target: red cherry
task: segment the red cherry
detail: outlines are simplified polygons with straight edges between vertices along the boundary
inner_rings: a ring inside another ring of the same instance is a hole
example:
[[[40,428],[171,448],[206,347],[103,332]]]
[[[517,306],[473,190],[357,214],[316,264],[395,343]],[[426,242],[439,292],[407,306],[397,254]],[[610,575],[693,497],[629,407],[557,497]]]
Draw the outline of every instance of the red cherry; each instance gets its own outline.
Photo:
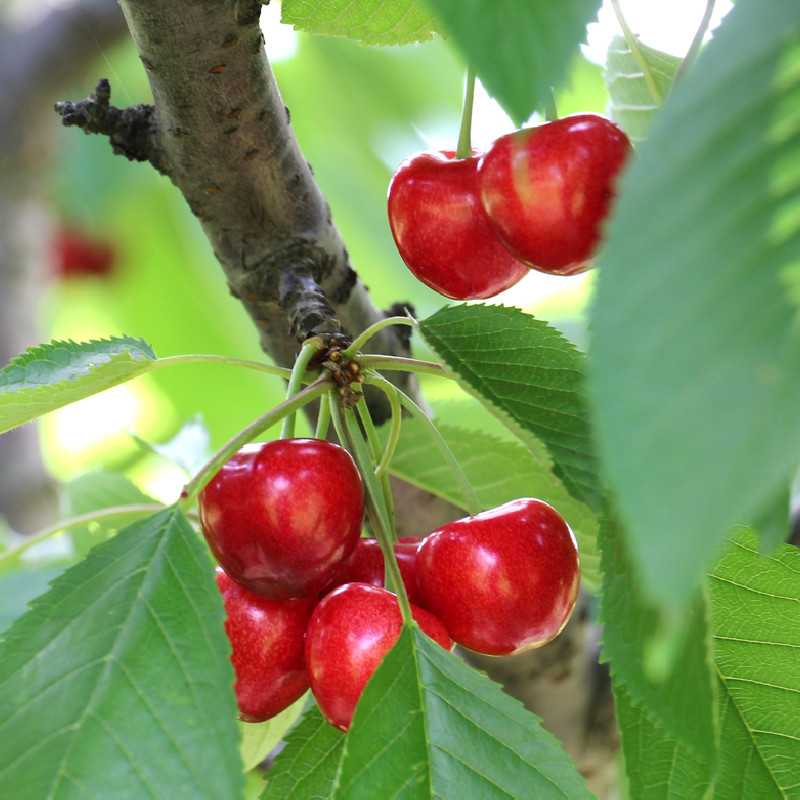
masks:
[[[491,297],[517,283],[527,271],[497,240],[491,229],[478,197],[477,178],[477,158],[456,159],[452,152],[420,154],[404,162],[396,172],[389,186],[388,209],[390,226],[401,257],[414,275],[421,281],[448,298],[457,299],[482,299]]]
[[[115,251],[111,244],[102,240],[90,238],[85,234],[76,230],[64,227],[57,232],[51,246],[53,263],[56,274],[63,278],[91,275],[105,276],[112,272],[115,259]]]
[[[385,587],[385,570],[383,556],[378,540],[361,538],[351,556],[343,564],[335,582],[336,586],[352,582],[364,583],[378,587]],[[409,537],[405,537],[395,544],[394,548],[399,567],[410,602],[419,604],[416,571],[416,559],[420,541],[416,539],[409,541]]]
[[[498,237],[517,258],[537,270],[554,274],[569,275],[585,270],[599,242],[602,226],[614,197],[614,183],[632,148],[627,136],[610,120],[591,114],[582,114],[564,118],[499,138],[481,159],[478,179],[483,206]]]
[[[235,690],[241,719],[248,722],[260,722],[271,718],[297,700],[308,688],[308,676],[305,668],[304,651],[305,632],[313,609],[313,601],[305,599],[274,601],[252,593],[239,585],[218,568],[216,575],[217,585],[222,595],[226,614],[225,629],[232,647],[231,659],[236,677]]]
[[[306,647],[306,661],[311,687],[320,709],[330,723],[344,730],[349,727],[359,698],[370,677],[399,637],[403,626],[402,617],[396,596],[386,590],[361,583],[349,583],[337,588],[323,599],[314,611],[307,630]],[[425,610],[412,606],[412,615],[424,632],[445,649],[450,649],[452,642],[441,622]]]
[[[362,481],[351,456],[339,445],[316,439],[289,439],[244,448],[229,460],[201,493],[199,502],[202,527],[209,545],[220,564],[231,577],[250,590],[274,599],[316,595],[331,583],[342,561],[350,555],[360,536],[364,499]]]
[[[576,542],[567,524],[551,506],[540,500],[526,498],[512,501],[492,510],[446,524],[426,538],[420,548],[417,563],[418,582],[424,605],[442,621],[453,639],[467,648],[490,655],[507,655],[543,645],[558,635],[565,625],[575,604],[579,585],[579,560]]]

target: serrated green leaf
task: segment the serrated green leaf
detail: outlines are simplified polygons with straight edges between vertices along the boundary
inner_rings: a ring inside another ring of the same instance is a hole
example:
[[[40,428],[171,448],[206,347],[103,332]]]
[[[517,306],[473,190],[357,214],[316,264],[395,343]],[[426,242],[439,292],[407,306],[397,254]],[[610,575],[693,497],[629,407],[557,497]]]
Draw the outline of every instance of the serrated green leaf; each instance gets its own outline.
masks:
[[[522,124],[534,110],[541,109],[549,97],[552,88],[561,85],[584,37],[587,24],[595,17],[601,0],[562,0],[558,4],[548,0],[426,0],[441,22],[442,27],[462,53],[466,62],[473,66],[487,91],[498,100],[515,122]]]
[[[635,145],[646,140],[650,126],[660,105],[652,93],[645,79],[645,74],[622,36],[615,36],[610,43],[604,75],[610,98],[609,110],[611,118],[622,128]],[[649,69],[662,101],[668,95],[681,59],[647,46],[639,42],[639,50]]]
[[[575,767],[555,738],[541,727],[537,718],[483,675],[437,645],[415,626],[406,629],[366,686],[347,737],[333,797],[337,800],[369,800],[392,797],[410,799],[458,796],[464,800],[569,798],[573,800],[592,797]]]
[[[122,474],[99,470],[82,475],[65,484],[61,488],[60,506],[63,517],[73,517],[110,507],[144,503],[156,503],[154,499],[143,492]],[[94,546],[108,537],[130,521],[119,518],[113,518],[94,522],[78,528],[70,528],[70,534],[76,555],[83,557]]]
[[[141,340],[124,337],[79,343],[56,341],[29,349],[0,369],[0,434],[63,406],[127,381],[147,371],[156,359],[151,347]]]
[[[130,526],[94,550],[87,559],[65,572],[0,639],[0,796],[23,800],[101,797],[105,800],[155,797],[232,799],[241,795],[243,783],[237,745],[236,710],[221,599],[214,586],[213,569],[206,552],[181,512],[174,507]]]
[[[491,508],[516,498],[530,496],[542,499],[554,506],[566,520],[578,539],[583,583],[593,589],[599,585],[599,554],[597,546],[597,518],[585,505],[571,496],[553,473],[550,460],[539,458],[530,450],[515,442],[504,441],[491,434],[437,423],[438,428],[466,473],[484,508]],[[468,504],[448,463],[430,444],[430,436],[422,422],[408,418],[403,424],[401,439],[390,466],[390,471],[398,477],[466,510]]]
[[[714,700],[710,646],[705,597],[698,597],[687,612],[684,626],[673,645],[673,651],[661,656],[667,663],[659,665],[661,674],[655,677],[649,660],[653,658],[653,641],[658,632],[658,613],[646,600],[638,584],[626,547],[626,541],[616,520],[609,515],[601,523],[599,538],[603,578],[601,616],[604,624],[602,657],[609,662],[615,683],[623,685],[634,701],[645,708],[673,737],[699,754],[706,763],[713,764],[715,751]]]
[[[275,748],[302,713],[307,701],[305,694],[276,716],[262,723],[239,723],[241,737],[240,746],[240,753],[245,771],[249,771],[261,764],[264,760]]]
[[[621,735],[630,797],[636,800],[703,800],[710,785],[711,767],[654,722],[642,708],[634,703],[624,688],[616,683],[614,689],[616,712]]]
[[[524,441],[531,434],[546,445],[555,464],[555,472],[573,496],[595,510],[601,506],[601,491],[584,394],[584,357],[560,333],[543,322],[514,308],[480,305],[447,306],[420,324],[420,330],[428,343],[454,372],[462,386],[481,401]]]
[[[45,566],[24,567],[0,574],[0,633],[7,628],[26,611],[30,601],[47,590],[51,581],[62,572],[64,569],[50,564]]]
[[[421,0],[282,0],[282,22],[309,33],[344,36],[372,45],[397,45],[424,41],[430,39],[436,29],[434,17]]]
[[[261,800],[301,800],[331,797],[346,735],[326,722],[315,704],[286,738],[286,745],[269,770],[267,786]]]
[[[796,314],[783,285],[783,271],[800,258],[800,228],[797,224],[797,178],[800,161],[800,77],[797,72],[800,5],[787,1],[771,4],[767,15],[761,2],[739,2],[699,58],[695,67],[673,91],[625,177],[601,262],[592,318],[592,347],[589,369],[598,445],[630,539],[630,551],[645,590],[674,621],[679,619],[735,524],[752,522],[789,482],[800,454],[800,418],[795,411],[800,388],[800,342]]]
[[[746,530],[736,537],[728,551],[710,573],[715,658],[720,687],[720,726],[721,760],[715,799],[722,800],[739,797],[790,800],[800,798],[800,586],[800,549],[785,544],[770,557],[759,557],[757,537]]]

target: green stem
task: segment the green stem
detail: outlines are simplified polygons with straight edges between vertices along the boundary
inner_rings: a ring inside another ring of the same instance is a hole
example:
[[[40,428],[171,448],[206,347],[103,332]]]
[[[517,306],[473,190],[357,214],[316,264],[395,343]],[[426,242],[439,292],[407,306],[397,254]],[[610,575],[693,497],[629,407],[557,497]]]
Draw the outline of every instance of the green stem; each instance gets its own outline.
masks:
[[[276,366],[265,364],[255,361],[211,354],[189,354],[187,355],[178,355],[159,358],[153,363],[153,368],[159,368],[185,364],[221,364],[242,367],[289,380],[291,374],[290,370]]]
[[[472,155],[471,138],[471,134],[475,87],[475,82],[476,76],[473,68],[469,67],[467,71],[465,92],[462,109],[462,115],[456,155],[457,158],[468,158]]]
[[[162,511],[166,507],[160,504],[149,504],[143,503],[109,507],[69,518],[25,538],[19,545],[6,553],[0,554],[0,565],[10,564],[15,562],[27,550],[54,535],[72,528],[98,521],[115,517],[131,515],[140,515]]]
[[[638,40],[628,25],[622,12],[619,0],[611,0],[612,6],[625,38],[627,44],[644,75],[644,78],[654,102],[658,106],[662,105],[663,100],[648,63],[644,57],[639,47]]]
[[[446,378],[454,379],[453,375],[448,372],[444,366],[436,362],[396,356],[374,355],[364,355],[359,357],[359,362],[362,367],[381,370],[411,372],[422,374],[429,374]]]
[[[715,4],[715,0],[707,0],[705,10],[702,18],[685,57],[679,66],[675,75],[674,82],[680,80],[686,71],[696,59],[702,45],[704,37],[710,23]]]
[[[400,439],[402,424],[402,412],[400,400],[393,384],[386,382],[385,391],[390,404],[391,414],[391,426],[382,457],[375,471],[377,477],[382,477],[388,474],[388,469]],[[391,386],[393,391],[389,390],[389,386]]]
[[[320,439],[326,439],[329,428],[331,419],[330,402],[330,394],[324,394],[320,399],[319,409],[315,434],[315,438]]]
[[[381,320],[371,325],[362,332],[343,353],[344,357],[352,358],[358,353],[369,340],[382,330],[390,326],[397,325],[405,325],[412,327],[417,326],[417,321],[411,317],[403,316],[392,316]]]
[[[313,358],[324,346],[323,342],[316,336],[303,343],[292,370],[288,385],[286,397],[290,398],[297,394],[302,384],[308,366]],[[280,438],[289,439],[294,437],[296,417],[295,412],[291,412],[285,417]]]
[[[480,501],[475,491],[457,459],[436,426],[423,409],[418,406],[409,396],[393,385],[391,390],[387,388],[388,381],[376,373],[370,372],[366,378],[366,383],[378,387],[388,394],[392,390],[396,393],[401,403],[411,414],[424,422],[432,436],[438,448],[451,467],[460,484],[468,513],[473,516],[483,510]]]
[[[331,416],[334,428],[336,432],[340,445],[346,449],[351,450],[349,443],[339,402],[339,398],[334,390],[328,393],[329,399]]]
[[[369,448],[360,431],[355,415],[351,409],[346,409],[344,416],[344,423],[367,488],[368,495],[377,515],[378,524],[375,532],[383,554],[387,576],[387,583],[395,590],[403,617],[406,623],[410,623],[412,618],[410,605],[394,551],[392,526],[384,500],[382,491],[374,474]]]
[[[389,475],[385,472],[379,472],[379,463],[382,457],[381,443],[368,409],[366,402],[362,396],[356,408],[371,450],[373,463],[378,464],[374,469],[375,477],[380,481],[389,518],[392,523],[392,538],[396,541],[393,522],[395,513],[393,494],[392,494]]]
[[[205,486],[234,453],[257,436],[280,421],[287,415],[296,411],[326,392],[331,384],[324,377],[319,379],[255,420],[228,441],[187,484],[182,495],[181,506],[185,508],[190,505]]]

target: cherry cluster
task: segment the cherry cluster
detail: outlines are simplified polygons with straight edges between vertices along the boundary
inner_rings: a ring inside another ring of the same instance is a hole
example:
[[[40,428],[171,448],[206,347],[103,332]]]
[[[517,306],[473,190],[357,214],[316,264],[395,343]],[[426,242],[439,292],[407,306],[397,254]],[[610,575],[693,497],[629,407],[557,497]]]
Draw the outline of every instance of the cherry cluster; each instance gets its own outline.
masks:
[[[458,159],[452,151],[418,154],[402,164],[391,181],[388,198],[389,223],[400,254],[415,277],[448,298],[463,299],[487,299],[516,284],[529,268],[557,275],[572,275],[587,269],[599,243],[603,224],[614,196],[614,183],[631,150],[629,139],[613,122],[593,114],[580,113],[497,138],[485,154]]]
[[[256,722],[272,718],[310,688],[328,722],[344,730],[349,727],[358,699],[372,674],[399,637],[404,623],[397,596],[384,588],[384,559],[378,540],[360,537],[365,506],[362,481],[351,455],[340,446],[320,439],[284,439],[242,448],[220,470],[199,496],[203,532],[218,562],[217,581],[227,616],[225,627],[231,643],[238,706],[242,720]],[[442,647],[450,650],[454,641],[476,651],[499,656],[546,644],[563,629],[575,603],[579,581],[578,551],[570,528],[553,508],[539,499],[519,499],[478,515],[448,523],[422,540],[405,537],[393,545],[413,617],[422,630]]]

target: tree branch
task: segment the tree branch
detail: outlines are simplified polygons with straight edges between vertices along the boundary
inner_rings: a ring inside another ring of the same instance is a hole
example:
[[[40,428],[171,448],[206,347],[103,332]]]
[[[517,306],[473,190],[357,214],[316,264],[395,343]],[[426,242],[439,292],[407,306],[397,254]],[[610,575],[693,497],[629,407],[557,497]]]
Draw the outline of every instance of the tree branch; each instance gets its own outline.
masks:
[[[241,301],[260,331],[262,347],[282,366],[292,363],[300,338],[319,332],[357,333],[382,317],[352,267],[328,207],[301,152],[265,53],[259,22],[260,3],[249,0],[173,0],[121,0],[122,8],[149,78],[155,103],[155,112],[141,106],[123,111],[109,106],[105,89],[93,100],[58,105],[66,123],[110,136],[113,146],[129,157],[146,158],[172,179],[203,226],[225,272],[232,295]],[[389,329],[372,341],[373,350],[393,354],[408,353],[407,339]],[[322,290],[301,307],[286,300],[303,281],[308,289],[310,279]],[[372,408],[382,420],[389,410],[382,397],[372,396]],[[393,376],[409,389],[414,387],[412,376]]]

